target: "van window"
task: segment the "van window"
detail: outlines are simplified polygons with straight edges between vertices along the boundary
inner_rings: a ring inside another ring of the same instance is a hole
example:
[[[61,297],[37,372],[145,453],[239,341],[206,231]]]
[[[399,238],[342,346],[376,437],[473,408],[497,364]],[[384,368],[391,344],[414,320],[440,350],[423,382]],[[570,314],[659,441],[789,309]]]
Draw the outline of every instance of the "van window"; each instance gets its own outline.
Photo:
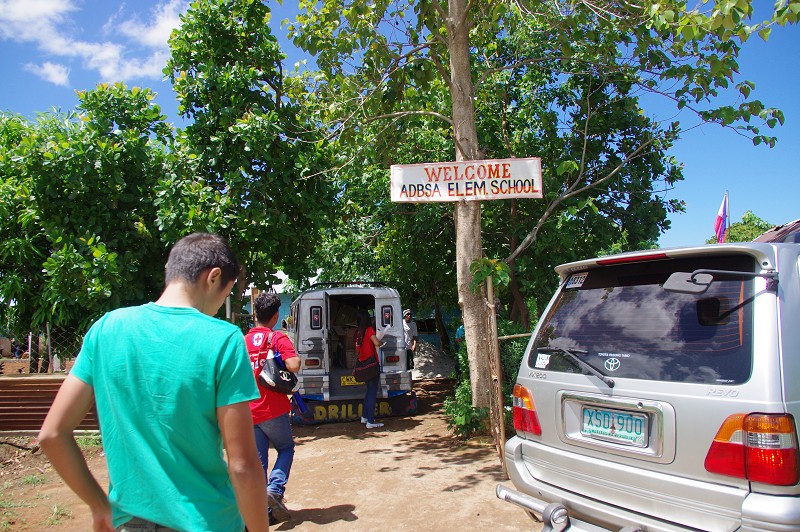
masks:
[[[298,305],[292,305],[290,308],[290,313],[287,319],[287,330],[290,332],[295,332],[297,329],[297,325]]]
[[[381,327],[391,327],[393,324],[393,310],[391,305],[383,305],[381,308]]]
[[[322,306],[311,306],[310,309],[310,328],[313,330],[318,330],[322,328]]]
[[[558,352],[558,348],[568,350],[610,377],[713,384],[739,384],[749,379],[752,367],[752,347],[754,280],[734,276],[718,276],[704,294],[678,294],[665,291],[661,286],[674,271],[691,272],[699,268],[755,272],[755,261],[749,256],[734,255],[629,264],[597,268],[573,276],[567,283],[542,323],[527,362],[530,368],[571,373],[589,373],[568,357]]]

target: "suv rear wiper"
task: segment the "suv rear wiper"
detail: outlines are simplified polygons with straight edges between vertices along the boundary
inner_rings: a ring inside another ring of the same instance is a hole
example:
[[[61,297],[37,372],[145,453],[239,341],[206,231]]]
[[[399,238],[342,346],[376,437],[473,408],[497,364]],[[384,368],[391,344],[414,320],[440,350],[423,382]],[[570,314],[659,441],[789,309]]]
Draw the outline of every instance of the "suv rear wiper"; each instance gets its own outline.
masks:
[[[767,290],[777,290],[778,282],[778,274],[776,271],[760,272],[752,272],[725,270],[698,269],[691,272],[673,272],[662,286],[664,290],[671,292],[691,294],[702,294],[706,292],[713,281],[715,275],[722,276],[751,278],[760,277],[767,279]]]
[[[588,354],[588,351],[575,349],[569,350],[557,347],[537,347],[537,351],[544,352],[553,352],[565,355],[576,363],[581,367],[600,379],[610,388],[614,388],[615,384],[614,380],[603,373],[579,357],[574,353],[584,354]]]

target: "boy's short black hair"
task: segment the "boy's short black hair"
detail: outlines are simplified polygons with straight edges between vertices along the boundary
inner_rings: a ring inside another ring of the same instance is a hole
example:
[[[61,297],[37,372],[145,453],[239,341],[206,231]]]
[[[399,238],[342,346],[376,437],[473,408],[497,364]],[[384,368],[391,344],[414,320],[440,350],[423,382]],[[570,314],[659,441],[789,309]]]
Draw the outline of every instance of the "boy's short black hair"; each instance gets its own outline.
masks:
[[[261,292],[256,298],[254,304],[254,312],[256,321],[263,323],[267,322],[277,313],[281,303],[279,295],[273,292]]]
[[[222,272],[222,280],[225,284],[237,278],[241,270],[241,266],[225,239],[219,235],[208,233],[193,233],[182,238],[173,246],[169,254],[165,270],[165,284],[167,285],[179,279],[192,283],[196,282],[203,272],[218,266]]]

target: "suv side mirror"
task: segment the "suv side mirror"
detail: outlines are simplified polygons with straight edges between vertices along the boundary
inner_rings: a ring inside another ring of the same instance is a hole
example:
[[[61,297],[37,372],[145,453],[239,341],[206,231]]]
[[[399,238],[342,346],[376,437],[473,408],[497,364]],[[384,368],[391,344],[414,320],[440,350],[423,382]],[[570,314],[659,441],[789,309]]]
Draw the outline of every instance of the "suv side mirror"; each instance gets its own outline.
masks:
[[[663,285],[663,289],[671,292],[691,294],[701,294],[707,291],[713,280],[713,275],[706,273],[673,272]]]

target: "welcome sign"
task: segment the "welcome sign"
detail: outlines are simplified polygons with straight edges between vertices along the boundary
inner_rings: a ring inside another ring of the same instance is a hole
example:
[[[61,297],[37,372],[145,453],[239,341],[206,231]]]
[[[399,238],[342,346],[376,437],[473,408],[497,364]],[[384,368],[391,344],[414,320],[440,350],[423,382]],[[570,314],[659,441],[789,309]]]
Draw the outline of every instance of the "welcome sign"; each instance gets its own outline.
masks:
[[[391,166],[391,201],[396,202],[442,202],[464,200],[483,200],[521,198],[542,198],[541,158],[518,158],[510,159],[479,160],[439,163],[428,163]]]

